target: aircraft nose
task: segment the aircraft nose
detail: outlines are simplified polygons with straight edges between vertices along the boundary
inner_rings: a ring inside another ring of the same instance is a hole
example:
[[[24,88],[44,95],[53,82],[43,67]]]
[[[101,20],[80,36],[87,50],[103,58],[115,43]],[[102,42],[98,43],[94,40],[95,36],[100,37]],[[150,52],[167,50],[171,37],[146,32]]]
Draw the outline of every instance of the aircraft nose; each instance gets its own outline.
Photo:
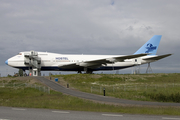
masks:
[[[8,66],[8,60],[7,60],[5,62]]]

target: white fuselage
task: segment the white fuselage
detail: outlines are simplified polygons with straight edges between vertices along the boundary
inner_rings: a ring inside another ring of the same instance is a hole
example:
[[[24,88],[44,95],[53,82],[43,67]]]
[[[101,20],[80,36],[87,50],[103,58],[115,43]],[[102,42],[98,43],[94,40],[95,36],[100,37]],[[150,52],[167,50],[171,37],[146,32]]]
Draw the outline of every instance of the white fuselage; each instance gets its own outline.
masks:
[[[127,59],[122,62],[117,62],[99,65],[92,63],[84,63],[87,61],[91,61],[99,59],[103,59],[110,58],[118,56],[122,56],[120,55],[80,55],[61,54],[60,54],[45,52],[38,52],[38,57],[42,58],[41,59],[41,70],[44,71],[83,71],[85,67],[88,68],[89,68],[93,71],[102,70],[114,70],[121,69],[134,66],[138,64],[143,64],[151,62],[154,62],[152,61],[148,61],[142,59],[144,58],[148,58],[153,56],[146,56],[135,59]],[[27,54],[31,52],[20,52],[19,54],[7,60],[6,63],[7,64],[12,67],[21,69],[26,70],[27,70],[30,68],[24,63],[25,59],[24,54]],[[74,64],[72,63],[82,67],[61,67],[61,66],[69,64]],[[138,59],[138,63],[137,61]]]

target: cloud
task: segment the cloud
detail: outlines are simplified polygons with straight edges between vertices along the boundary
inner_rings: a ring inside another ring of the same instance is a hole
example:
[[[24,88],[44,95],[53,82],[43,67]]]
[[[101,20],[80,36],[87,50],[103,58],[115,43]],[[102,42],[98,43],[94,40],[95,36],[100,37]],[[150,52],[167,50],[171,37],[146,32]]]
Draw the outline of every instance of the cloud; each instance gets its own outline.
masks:
[[[0,65],[4,65],[5,60],[21,51],[28,51],[32,50],[41,51],[46,51],[59,53],[92,54],[131,54],[133,53],[155,34],[161,34],[162,38],[158,52],[159,54],[172,53],[177,53],[171,58],[164,59],[168,62],[175,61],[174,64],[177,62],[179,54],[179,35],[180,27],[179,23],[180,17],[179,15],[180,11],[179,7],[180,1],[176,0],[169,1],[167,0],[158,0],[146,1],[140,0],[136,1],[130,0],[125,1],[123,0],[100,0],[95,2],[90,0],[75,0],[62,1],[56,0],[50,1],[46,0],[42,1],[38,0],[25,1],[21,0],[13,1],[9,1],[3,0],[0,5],[0,13],[1,17],[0,22],[0,42],[1,40],[0,49],[1,61]],[[162,64],[159,68],[163,68]]]

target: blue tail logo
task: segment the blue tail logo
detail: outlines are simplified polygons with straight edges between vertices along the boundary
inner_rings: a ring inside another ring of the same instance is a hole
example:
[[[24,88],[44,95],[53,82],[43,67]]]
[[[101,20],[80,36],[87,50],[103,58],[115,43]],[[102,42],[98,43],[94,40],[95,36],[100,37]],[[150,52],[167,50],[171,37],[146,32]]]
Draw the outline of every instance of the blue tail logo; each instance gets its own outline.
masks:
[[[151,55],[156,55],[159,44],[161,39],[162,35],[154,35],[151,39],[144,44],[141,48],[137,50],[134,54],[149,53]]]
[[[154,46],[150,43],[148,43],[146,49],[148,50],[144,53],[148,53],[153,51],[157,49],[157,46]]]

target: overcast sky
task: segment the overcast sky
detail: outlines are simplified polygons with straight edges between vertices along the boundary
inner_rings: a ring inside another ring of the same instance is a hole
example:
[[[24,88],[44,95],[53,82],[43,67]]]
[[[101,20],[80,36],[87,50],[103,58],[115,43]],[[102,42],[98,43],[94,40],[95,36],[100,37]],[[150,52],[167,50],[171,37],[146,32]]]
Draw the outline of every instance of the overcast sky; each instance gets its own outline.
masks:
[[[157,73],[180,73],[180,51],[180,0],[0,0],[0,72],[2,76],[8,73],[11,74],[17,70],[10,67],[5,64],[5,60],[13,56],[22,51],[28,51],[32,50],[39,51],[45,51],[66,54],[100,54],[119,55],[132,54],[151,38],[154,35],[162,35],[161,42],[157,54],[161,55],[162,54],[173,53],[174,55],[151,64],[153,71]],[[118,71],[121,73],[131,72],[131,69],[127,69]],[[147,65],[143,65],[141,71],[145,72]]]

